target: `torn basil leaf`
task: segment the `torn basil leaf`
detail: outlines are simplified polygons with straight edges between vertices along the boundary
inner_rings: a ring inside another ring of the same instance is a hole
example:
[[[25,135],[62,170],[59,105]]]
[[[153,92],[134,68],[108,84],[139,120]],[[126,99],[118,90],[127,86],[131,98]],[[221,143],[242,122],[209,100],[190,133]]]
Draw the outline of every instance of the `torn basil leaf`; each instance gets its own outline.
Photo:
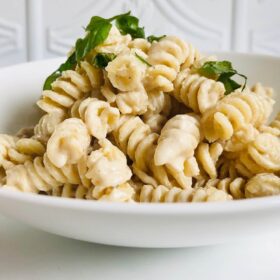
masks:
[[[238,75],[244,78],[244,83],[242,88],[242,92],[245,87],[247,82],[247,77],[244,75],[239,73],[232,67],[232,63],[229,61],[208,61],[203,64],[199,69],[196,69],[196,72],[205,77],[219,81],[223,83],[225,87],[226,92],[225,93],[226,95],[241,87],[242,86],[231,78],[231,77],[235,75]]]
[[[153,66],[148,62],[142,57],[135,52],[135,56],[142,62],[150,67]]]
[[[147,37],[147,40],[151,43],[154,41],[159,41],[163,38],[167,36],[166,35],[158,36],[159,37],[152,35],[151,35]]]
[[[114,59],[115,59],[116,55],[112,53],[99,53],[94,57],[92,62],[95,67],[100,68],[105,68],[108,64],[108,63]]]

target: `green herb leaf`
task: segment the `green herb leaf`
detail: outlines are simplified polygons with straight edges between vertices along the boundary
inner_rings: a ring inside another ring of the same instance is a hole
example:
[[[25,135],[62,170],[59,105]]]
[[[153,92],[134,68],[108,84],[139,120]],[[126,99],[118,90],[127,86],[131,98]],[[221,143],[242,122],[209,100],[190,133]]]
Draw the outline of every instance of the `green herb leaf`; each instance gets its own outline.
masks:
[[[244,83],[242,88],[242,92],[245,87],[247,82],[247,77],[244,75],[239,73],[232,67],[232,63],[228,61],[208,61],[203,64],[199,69],[196,69],[196,72],[205,77],[219,81],[223,83],[227,92],[224,94],[228,94],[241,87],[241,85],[234,81],[234,80],[230,78],[235,75],[238,75],[244,78]]]
[[[109,34],[112,24],[105,19],[99,19],[101,18],[96,19],[98,17],[94,17],[95,19],[92,19],[90,23],[85,29],[89,32],[88,33],[85,38],[77,40],[75,48],[76,48],[76,59],[78,63],[81,59],[82,59],[94,48],[105,41]]]
[[[149,67],[153,66],[142,57],[135,52],[135,56],[142,62],[149,66]]]
[[[130,15],[130,12],[128,12],[128,13],[114,17],[113,19],[115,19],[115,23],[117,27],[123,35],[128,34],[129,34],[133,37],[131,38],[145,38],[145,36],[144,27],[139,27],[139,19],[135,17]]]
[[[108,63],[114,59],[115,59],[116,55],[112,53],[98,53],[94,58],[92,62],[95,67],[100,68],[105,68],[108,64]]]
[[[116,25],[122,34],[130,34],[134,38],[145,38],[144,29],[143,27],[139,27],[139,20],[135,17],[130,15],[130,12],[119,15],[115,16],[111,18],[107,19],[97,16],[93,16],[88,24],[85,29],[87,32],[86,36],[77,40],[75,44],[75,50],[73,54],[55,71],[47,78],[44,84],[44,89],[51,89],[51,85],[57,78],[61,76],[62,72],[74,68],[83,58],[87,56],[90,51],[102,43],[106,40],[112,27],[112,23],[114,20]]]
[[[50,90],[51,88],[51,84],[59,77],[60,77],[63,71],[70,70],[74,68],[76,64],[76,59],[75,52],[62,64],[61,64],[59,68],[50,75],[45,81],[43,88],[43,90]]]
[[[218,80],[219,81],[223,83],[226,91],[225,94],[225,95],[229,94],[235,90],[241,87],[242,86],[230,78],[232,76],[228,74],[221,74]]]
[[[163,38],[167,36],[166,35],[158,36],[159,37],[152,35],[151,35],[147,37],[147,40],[151,43],[154,41],[159,41]]]

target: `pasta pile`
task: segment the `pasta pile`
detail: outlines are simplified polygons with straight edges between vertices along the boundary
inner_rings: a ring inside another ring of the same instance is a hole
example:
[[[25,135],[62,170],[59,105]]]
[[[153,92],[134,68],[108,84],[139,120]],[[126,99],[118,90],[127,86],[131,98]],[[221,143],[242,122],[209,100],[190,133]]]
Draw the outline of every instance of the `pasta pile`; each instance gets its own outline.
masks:
[[[174,36],[155,37],[149,40],[135,35],[139,30],[132,29],[131,33],[123,31],[119,23],[111,26],[106,38],[87,52],[71,69],[64,70],[51,82],[50,87],[43,90],[41,98],[37,103],[44,113],[34,128],[14,136],[4,134],[0,134],[0,186],[4,188],[53,196],[93,200],[122,202],[197,202],[224,201],[280,194],[280,113],[271,123],[267,124],[275,102],[272,97],[272,89],[263,86],[259,83],[250,88],[237,87],[231,93],[221,79],[206,76],[198,71],[207,62],[211,65],[216,65],[217,59],[202,54],[190,44]],[[78,43],[68,58],[69,62],[78,52]],[[102,66],[96,64],[98,57],[106,60]],[[88,36],[92,30],[87,26]]]

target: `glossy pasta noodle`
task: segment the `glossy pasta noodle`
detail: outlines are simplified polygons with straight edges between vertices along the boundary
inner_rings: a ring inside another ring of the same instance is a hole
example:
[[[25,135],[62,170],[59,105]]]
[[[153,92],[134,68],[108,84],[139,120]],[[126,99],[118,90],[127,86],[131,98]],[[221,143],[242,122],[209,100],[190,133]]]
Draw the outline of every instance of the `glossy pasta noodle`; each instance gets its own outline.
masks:
[[[24,129],[16,135],[0,134],[0,187],[9,191],[13,190],[66,198],[96,201],[136,203],[182,203],[227,201],[280,194],[280,113],[276,112],[276,117],[269,122],[275,101],[273,89],[259,83],[250,87],[245,84],[239,84],[231,74],[239,74],[230,61],[219,61],[216,57],[203,55],[195,46],[175,36],[146,36],[136,21],[132,25],[125,14],[109,19],[93,18],[87,27],[85,37],[79,39],[62,65],[47,78],[40,98],[37,103],[43,114],[34,128]]]

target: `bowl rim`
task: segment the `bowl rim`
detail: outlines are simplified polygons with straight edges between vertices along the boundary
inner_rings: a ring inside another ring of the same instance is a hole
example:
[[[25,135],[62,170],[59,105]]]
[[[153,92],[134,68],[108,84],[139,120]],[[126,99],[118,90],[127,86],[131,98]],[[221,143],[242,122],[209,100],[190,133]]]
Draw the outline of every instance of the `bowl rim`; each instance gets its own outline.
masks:
[[[129,203],[107,202],[89,200],[75,199],[59,197],[53,197],[29,193],[23,193],[4,189],[0,189],[0,200],[6,199],[16,201],[20,203],[27,203],[64,209],[75,209],[99,212],[108,213],[138,214],[157,215],[198,215],[225,214],[262,211],[280,208],[280,196],[275,196],[255,198],[231,201],[204,203],[206,202],[186,203]],[[56,57],[58,58],[53,58],[27,62],[0,68],[0,73],[7,71],[11,71],[28,66],[34,67],[38,64],[45,63],[60,63],[64,61],[65,57]],[[245,57],[266,59],[280,62],[280,57],[264,54],[258,54],[241,52],[219,51],[213,51],[212,53],[220,55],[239,56]]]
[[[190,214],[193,215],[232,214],[261,211],[272,210],[278,208],[280,209],[280,196],[261,197],[257,198],[245,199],[228,201],[214,202],[176,203],[139,203],[135,202],[131,203],[115,202],[107,202],[91,200],[86,200],[60,197],[56,197],[41,195],[30,193],[24,193],[6,189],[0,189],[0,200],[3,199],[12,200],[19,203],[25,203],[63,209],[67,209],[108,213],[142,214],[155,215],[186,215]]]

